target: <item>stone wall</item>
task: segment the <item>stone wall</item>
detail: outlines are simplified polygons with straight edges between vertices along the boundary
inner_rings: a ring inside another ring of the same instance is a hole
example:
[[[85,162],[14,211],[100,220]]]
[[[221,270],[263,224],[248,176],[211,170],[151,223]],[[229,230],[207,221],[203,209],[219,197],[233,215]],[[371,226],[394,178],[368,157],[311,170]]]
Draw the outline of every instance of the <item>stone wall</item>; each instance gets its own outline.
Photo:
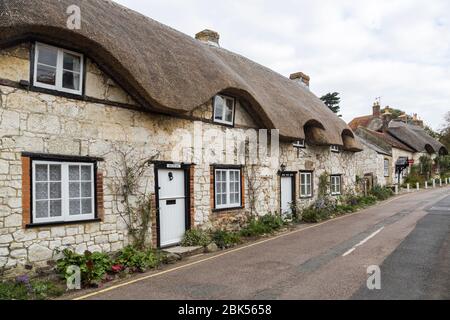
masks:
[[[210,197],[210,163],[230,164],[224,161],[226,154],[220,147],[225,144],[217,142],[225,136],[226,127],[136,111],[100,104],[96,104],[35,92],[29,92],[19,89],[4,86],[0,86],[1,107],[0,116],[0,267],[24,266],[27,262],[42,267],[47,260],[55,257],[55,250],[69,245],[81,253],[87,249],[93,251],[113,251],[121,248],[128,243],[127,230],[126,226],[113,206],[113,195],[109,187],[116,176],[113,168],[118,159],[114,151],[117,148],[125,151],[130,149],[143,158],[158,155],[157,160],[196,163],[192,151],[192,137],[196,125],[205,134],[201,153],[210,154],[208,162],[199,162],[195,168],[194,203],[194,217],[195,225],[201,225],[209,222],[211,216]],[[22,229],[22,191],[21,158],[22,152],[84,156],[105,158],[98,165],[104,176],[104,220],[100,223],[28,229]],[[155,191],[153,170],[149,170],[147,189],[150,193]],[[246,133],[245,129],[231,129],[237,132]],[[265,194],[270,194],[269,188]]]
[[[79,252],[86,250],[107,252],[118,250],[129,243],[127,227],[120,215],[121,208],[117,206],[110,186],[117,178],[117,173],[114,169],[119,160],[117,150],[125,151],[132,150],[136,157],[147,158],[156,156],[156,160],[180,162],[195,164],[193,190],[193,226],[213,227],[237,223],[250,212],[261,215],[271,212],[279,212],[280,197],[278,172],[282,163],[286,164],[289,171],[314,170],[314,187],[318,186],[318,177],[324,172],[331,174],[342,174],[345,187],[353,188],[356,176],[369,172],[376,172],[377,156],[371,149],[355,154],[350,152],[332,153],[328,147],[308,147],[297,152],[290,143],[281,143],[280,149],[273,154],[261,156],[253,165],[248,157],[234,158],[236,151],[243,146],[242,139],[258,136],[257,124],[246,110],[244,102],[238,101],[236,112],[236,128],[229,128],[211,123],[212,113],[212,100],[194,111],[191,119],[172,117],[112,106],[107,101],[134,104],[133,100],[93,64],[89,64],[87,72],[89,85],[86,91],[95,99],[104,99],[105,103],[96,103],[0,85],[0,268],[15,269],[18,273],[28,264],[38,267],[44,267],[48,261],[57,257],[56,250],[69,246]],[[101,222],[27,229],[23,227],[22,152],[94,157],[105,159],[97,164],[104,180],[103,191],[104,213]],[[244,165],[244,208],[227,212],[214,212],[211,203],[211,164]],[[27,46],[21,46],[18,51],[12,50],[0,55],[0,76],[12,81],[18,81],[28,77]],[[145,175],[141,192],[155,193],[155,180],[153,167]],[[253,201],[256,205],[253,211],[249,206]],[[232,135],[241,136],[237,143]]]
[[[346,152],[335,153],[331,151],[329,147],[312,146],[308,146],[304,149],[294,149],[291,144],[284,143],[281,147],[280,163],[286,164],[286,171],[298,172],[301,171],[313,171],[313,198],[309,199],[301,199],[298,191],[297,196],[298,205],[303,208],[308,206],[317,199],[320,176],[325,173],[329,175],[342,175],[342,192],[355,192],[357,185],[357,177],[363,178],[367,174],[371,174],[375,177],[376,183],[384,186],[388,184],[388,180],[384,176],[384,162],[385,156],[380,155],[375,151],[364,146],[364,150],[358,153]],[[299,190],[299,174],[296,178],[297,190]],[[277,194],[280,193],[278,184],[277,186]]]

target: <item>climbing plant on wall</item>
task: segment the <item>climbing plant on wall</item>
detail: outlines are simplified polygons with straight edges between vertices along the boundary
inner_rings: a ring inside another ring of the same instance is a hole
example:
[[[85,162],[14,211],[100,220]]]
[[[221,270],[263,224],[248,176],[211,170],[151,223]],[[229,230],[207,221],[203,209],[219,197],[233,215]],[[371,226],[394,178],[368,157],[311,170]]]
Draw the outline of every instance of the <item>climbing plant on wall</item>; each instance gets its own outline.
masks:
[[[118,158],[113,166],[115,174],[111,184],[111,188],[115,208],[127,226],[129,234],[131,238],[133,246],[139,249],[145,248],[149,243],[148,239],[152,218],[154,211],[152,205],[153,193],[148,192],[148,183],[150,180],[148,176],[150,166],[157,156],[145,157],[138,156],[134,150],[132,149],[126,151],[118,150],[114,150]]]

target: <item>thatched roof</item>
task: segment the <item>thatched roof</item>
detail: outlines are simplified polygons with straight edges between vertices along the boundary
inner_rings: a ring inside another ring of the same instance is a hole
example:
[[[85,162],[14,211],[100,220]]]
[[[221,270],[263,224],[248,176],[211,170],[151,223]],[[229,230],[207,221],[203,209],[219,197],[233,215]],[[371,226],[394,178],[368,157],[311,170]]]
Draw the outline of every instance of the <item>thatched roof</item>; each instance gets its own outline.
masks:
[[[361,136],[357,136],[356,139],[363,145],[370,149],[374,150],[376,153],[387,156],[392,156],[392,152],[390,152],[378,145],[374,143],[368,139]]]
[[[393,136],[418,152],[424,152],[440,154],[448,154],[448,151],[443,144],[442,144],[425,132],[423,128],[415,125],[407,124],[400,122],[391,122],[388,132]]]
[[[324,134],[328,144],[343,145],[342,133],[350,128],[333,113],[313,94],[307,89],[267,68],[229,51],[204,44],[184,34],[113,2],[104,0],[1,0],[0,5],[0,46],[6,46],[16,41],[32,37],[79,50],[91,57],[104,69],[140,103],[145,107],[156,111],[171,114],[177,114],[189,112],[206,102],[219,92],[229,91],[247,100],[262,120],[264,127],[280,129],[280,135],[285,138],[294,139],[305,138],[304,126],[308,123],[317,123],[325,129]],[[81,8],[82,26],[81,30],[69,30],[66,26],[67,16],[67,7],[74,4]]]
[[[388,153],[392,153],[392,148],[400,149],[409,152],[413,153],[416,151],[403,143],[387,132],[380,132],[368,129],[369,128],[359,127],[356,131],[356,135],[368,141],[382,149],[383,151]]]

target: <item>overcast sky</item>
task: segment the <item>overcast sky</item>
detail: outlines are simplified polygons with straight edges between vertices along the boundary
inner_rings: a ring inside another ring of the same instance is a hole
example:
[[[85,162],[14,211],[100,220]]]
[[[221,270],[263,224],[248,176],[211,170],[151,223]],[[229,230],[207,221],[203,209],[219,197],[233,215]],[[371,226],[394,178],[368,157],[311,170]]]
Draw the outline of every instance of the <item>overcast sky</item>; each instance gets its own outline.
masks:
[[[340,92],[342,99],[342,113],[347,123],[354,117],[369,114],[375,98],[380,97],[382,105],[403,109],[410,114],[416,113],[436,130],[442,126],[444,115],[450,108],[450,1],[444,0],[422,1],[418,0],[362,1],[349,1],[323,0],[315,1],[281,0],[275,1],[253,0],[229,0],[223,1],[205,0],[115,0],[120,3],[191,36],[207,27],[220,33],[222,47],[241,54],[286,76],[294,72],[301,71],[311,76],[311,89],[318,96],[335,91]]]

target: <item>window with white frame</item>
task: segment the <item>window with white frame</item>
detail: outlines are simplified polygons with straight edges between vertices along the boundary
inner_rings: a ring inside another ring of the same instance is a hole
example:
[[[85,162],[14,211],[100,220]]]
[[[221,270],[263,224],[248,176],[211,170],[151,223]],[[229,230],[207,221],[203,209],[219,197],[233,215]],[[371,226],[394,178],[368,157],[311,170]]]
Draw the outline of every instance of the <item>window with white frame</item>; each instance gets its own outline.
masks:
[[[305,148],[305,140],[301,140],[297,141],[293,144],[294,148]]]
[[[77,163],[45,161],[33,161],[32,170],[32,200],[33,224],[79,221],[84,220],[90,220],[95,218],[95,204],[94,163]]]
[[[312,197],[313,193],[312,173],[313,172],[301,172],[300,175],[300,197],[303,198],[308,198]]]
[[[234,125],[235,102],[235,99],[230,97],[221,95],[217,95],[214,99],[214,122],[229,125]]]
[[[339,153],[340,151],[340,150],[339,146],[335,145],[331,145],[330,149],[332,153],[333,152]]]
[[[385,177],[389,177],[390,175],[390,163],[389,159],[384,159],[384,175]]]
[[[215,169],[215,205],[216,209],[236,208],[241,206],[241,170],[237,169]]]
[[[78,53],[40,43],[36,43],[35,52],[34,75],[33,85],[37,87],[64,92],[78,95],[82,95],[83,73],[83,55]]]
[[[333,175],[332,177],[331,175],[331,181],[330,186],[332,196],[333,195],[340,195],[341,193],[341,176],[337,175]]]

